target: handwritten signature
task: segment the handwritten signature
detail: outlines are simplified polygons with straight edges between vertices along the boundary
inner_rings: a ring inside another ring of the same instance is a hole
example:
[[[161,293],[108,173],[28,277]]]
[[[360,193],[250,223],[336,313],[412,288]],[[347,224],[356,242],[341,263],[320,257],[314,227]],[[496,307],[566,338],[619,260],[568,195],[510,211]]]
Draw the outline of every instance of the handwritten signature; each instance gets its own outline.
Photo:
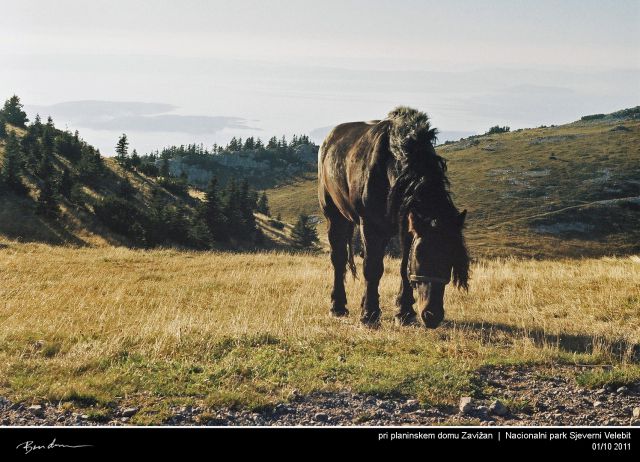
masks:
[[[75,448],[92,447],[92,445],[69,445],[57,443],[55,437],[52,442],[47,445],[39,445],[34,443],[34,441],[26,441],[18,445],[15,449],[23,449],[26,455],[36,450],[59,448]]]

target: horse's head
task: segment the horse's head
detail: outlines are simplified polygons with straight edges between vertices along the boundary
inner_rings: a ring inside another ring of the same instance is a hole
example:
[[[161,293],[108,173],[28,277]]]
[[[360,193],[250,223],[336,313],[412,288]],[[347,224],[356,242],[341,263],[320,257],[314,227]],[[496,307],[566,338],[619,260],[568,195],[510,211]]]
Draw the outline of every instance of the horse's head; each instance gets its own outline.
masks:
[[[407,228],[412,237],[412,242],[407,269],[409,280],[418,293],[418,308],[426,327],[433,328],[437,327],[444,318],[444,306],[443,301],[445,286],[453,279],[454,285],[466,289],[468,281],[469,267],[469,257],[464,242],[462,231],[466,214],[466,210],[461,213],[456,212],[450,215],[437,216],[412,209],[407,215]]]

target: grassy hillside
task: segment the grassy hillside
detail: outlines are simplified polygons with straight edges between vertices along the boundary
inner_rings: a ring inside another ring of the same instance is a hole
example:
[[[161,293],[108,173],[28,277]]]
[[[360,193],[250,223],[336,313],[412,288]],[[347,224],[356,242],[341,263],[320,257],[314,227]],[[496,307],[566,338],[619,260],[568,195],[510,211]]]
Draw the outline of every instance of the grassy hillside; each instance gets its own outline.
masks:
[[[356,315],[340,320],[329,317],[330,262],[325,256],[279,253],[240,254],[165,250],[144,251],[110,247],[82,248],[11,243],[0,249],[0,396],[27,403],[50,402],[70,407],[91,408],[90,415],[105,419],[115,404],[140,406],[133,423],[162,423],[174,406],[209,406],[232,405],[256,407],[288,400],[293,394],[346,389],[383,396],[415,397],[427,405],[452,406],[464,395],[502,398],[503,391],[482,381],[479,371],[499,365],[608,365],[574,370],[566,378],[584,387],[631,383],[639,379],[638,357],[640,310],[637,282],[640,277],[638,257],[553,261],[488,260],[473,266],[474,282],[469,292],[446,291],[446,321],[438,330],[394,327],[391,309],[397,288],[398,260],[388,260],[380,291],[384,315],[380,330],[361,328]],[[356,312],[364,281],[347,278],[348,305]],[[549,373],[555,377],[565,373],[558,369]],[[509,402],[512,407],[532,404]]]
[[[560,126],[520,130],[509,133],[473,137],[437,148],[437,152],[447,159],[454,198],[458,206],[469,210],[467,221],[467,238],[474,257],[515,255],[532,257],[587,256],[639,253],[640,249],[640,123],[634,112],[613,116],[607,116]],[[292,220],[300,212],[319,216],[317,201],[317,183],[314,175],[302,181],[268,191],[272,212],[281,214],[285,220]]]

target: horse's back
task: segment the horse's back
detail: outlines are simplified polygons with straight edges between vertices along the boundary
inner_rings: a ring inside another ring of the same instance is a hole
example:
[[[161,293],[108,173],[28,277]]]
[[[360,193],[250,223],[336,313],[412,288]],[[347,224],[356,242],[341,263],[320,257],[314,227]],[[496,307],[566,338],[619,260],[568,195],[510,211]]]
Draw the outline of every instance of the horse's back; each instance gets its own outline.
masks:
[[[320,204],[326,214],[326,209],[329,204],[334,204],[344,217],[353,222],[358,222],[358,201],[360,200],[367,172],[366,166],[370,164],[371,157],[374,151],[375,143],[381,128],[380,120],[362,122],[350,122],[337,125],[327,136],[323,142],[319,151],[318,164],[319,198]]]

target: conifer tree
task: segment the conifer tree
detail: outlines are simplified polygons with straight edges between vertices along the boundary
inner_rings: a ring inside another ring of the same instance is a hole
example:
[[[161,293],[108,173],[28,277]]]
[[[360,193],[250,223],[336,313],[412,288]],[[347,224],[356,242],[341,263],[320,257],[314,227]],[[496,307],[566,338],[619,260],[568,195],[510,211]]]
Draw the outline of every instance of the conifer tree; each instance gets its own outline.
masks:
[[[310,217],[305,214],[300,214],[297,222],[292,231],[292,237],[295,244],[302,248],[312,248],[319,240],[316,228],[310,221]]]
[[[161,164],[160,172],[160,176],[166,178],[170,178],[171,174],[170,175],[170,170],[169,161],[167,157],[164,157]]]
[[[127,139],[127,135],[123,133],[119,139],[116,145],[116,160],[121,166],[126,167],[128,163],[128,146],[129,144]]]
[[[202,217],[214,241],[227,241],[226,219],[218,189],[218,183],[217,178],[213,177],[209,182],[202,210]]]
[[[69,169],[65,167],[60,178],[59,185],[58,189],[60,194],[66,198],[70,198],[72,189],[73,189],[74,183],[71,173]]]
[[[14,131],[10,131],[7,140],[5,148],[5,154],[2,166],[1,176],[2,182],[6,186],[16,192],[21,193],[25,192],[25,188],[21,180],[22,166],[20,144]]]
[[[6,122],[15,126],[22,128],[26,128],[26,124],[28,120],[26,113],[22,110],[23,106],[18,95],[14,95],[5,101],[3,108],[0,112]]]
[[[36,114],[34,121],[30,127],[30,131],[34,131],[33,132],[36,137],[41,137],[43,133],[43,125],[40,118],[39,114]]]
[[[0,140],[5,139],[7,136],[6,126],[4,118],[4,117],[1,112],[0,115]]]
[[[137,169],[141,164],[141,159],[139,155],[138,154],[136,149],[134,149],[132,153],[130,162],[132,167]]]
[[[263,191],[262,195],[260,197],[257,202],[256,211],[263,214],[267,216],[270,216],[271,214],[268,202],[268,198],[266,194],[267,193]]]
[[[59,212],[59,207],[56,200],[54,186],[51,178],[49,175],[44,181],[37,200],[37,213],[50,218],[57,216]]]
[[[53,156],[54,152],[55,142],[55,129],[52,118],[49,115],[47,123],[43,129],[42,142],[42,149],[44,157],[49,157]]]

